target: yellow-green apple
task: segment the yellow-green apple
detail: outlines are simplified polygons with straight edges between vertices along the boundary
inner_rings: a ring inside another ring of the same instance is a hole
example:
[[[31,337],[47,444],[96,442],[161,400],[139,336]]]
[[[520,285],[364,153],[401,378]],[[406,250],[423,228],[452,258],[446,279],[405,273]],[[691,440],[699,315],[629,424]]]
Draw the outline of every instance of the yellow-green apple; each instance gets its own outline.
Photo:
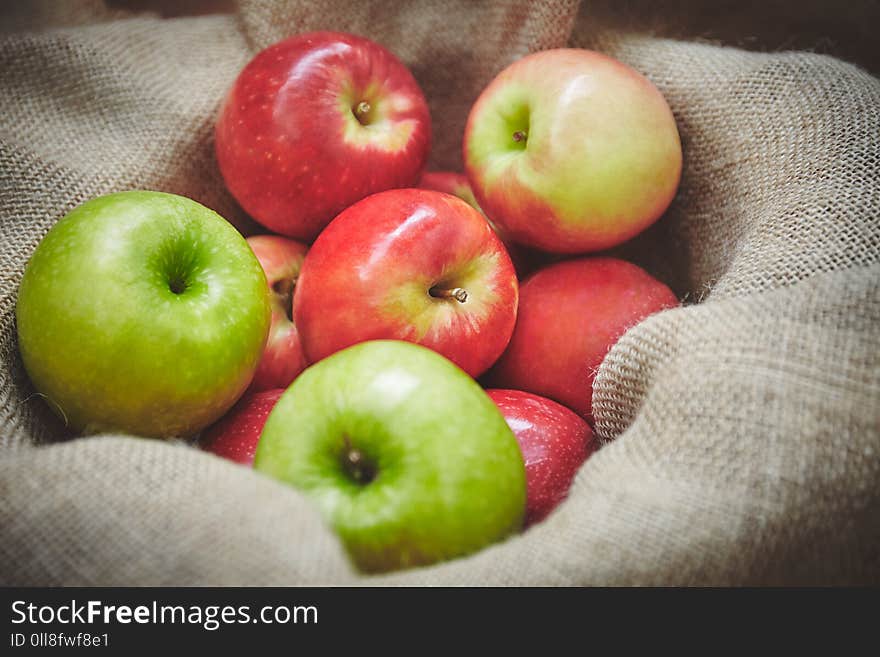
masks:
[[[513,265],[501,242],[480,213],[455,196],[421,189],[398,189],[375,194],[345,210],[327,226],[310,249],[303,264],[293,304],[293,314],[308,362],[315,362],[352,344],[373,339],[397,339],[422,344],[444,355],[474,377],[483,372],[498,358],[509,340],[516,318],[518,285]]]
[[[429,110],[420,88],[406,66],[384,47],[363,37],[335,32],[315,32],[292,37],[269,47],[257,54],[239,75],[224,102],[216,124],[215,143],[220,170],[230,192],[253,218],[274,232],[310,242],[336,214],[367,195],[387,189],[416,185],[430,149],[431,133]]]
[[[552,399],[567,406],[591,421],[592,384],[597,370],[608,351],[626,330],[653,313],[678,305],[678,300],[669,288],[636,265],[619,259],[607,257],[585,257],[553,264],[532,274],[520,287],[520,302],[516,326],[508,347],[487,377],[490,387],[524,390]]]
[[[49,231],[30,258],[21,283],[16,311],[19,347],[25,368],[36,388],[74,431],[88,433],[117,431],[152,437],[181,437],[194,434],[223,415],[249,386],[265,343],[271,317],[265,274],[242,235],[219,215],[189,198],[152,191],[128,191],[95,198],[75,208]]]
[[[258,444],[254,468],[297,488],[313,499],[360,569],[371,572],[423,565],[468,554],[520,530],[525,510],[526,486],[524,463],[517,442],[498,408],[473,379],[445,358],[424,347],[400,341],[368,341],[341,351],[306,369],[285,392],[269,416]]]
[[[286,388],[306,366],[298,332],[292,318],[292,300],[297,280],[307,249],[302,243],[278,235],[255,235],[246,239],[264,270],[269,287],[272,312],[268,339],[250,388],[255,391],[276,388]]]
[[[244,465],[252,466],[258,441],[268,416],[285,389],[281,388],[254,392],[248,392],[217,422],[202,432],[199,441],[201,448],[216,455]]]
[[[490,389],[485,391],[500,409],[516,438],[522,453],[526,469],[527,494],[525,526],[540,522],[567,496],[573,478],[584,461],[595,451],[597,447],[593,432],[587,422],[568,408],[546,398],[517,390]]]
[[[547,251],[562,253],[585,253],[612,247],[635,236],[661,216],[675,196],[682,167],[681,145],[674,117],[661,92],[643,75],[619,61],[596,52],[579,49],[557,49],[535,53],[512,63],[486,87],[471,110],[465,130],[464,155],[467,175],[479,205],[504,232],[518,242]]]

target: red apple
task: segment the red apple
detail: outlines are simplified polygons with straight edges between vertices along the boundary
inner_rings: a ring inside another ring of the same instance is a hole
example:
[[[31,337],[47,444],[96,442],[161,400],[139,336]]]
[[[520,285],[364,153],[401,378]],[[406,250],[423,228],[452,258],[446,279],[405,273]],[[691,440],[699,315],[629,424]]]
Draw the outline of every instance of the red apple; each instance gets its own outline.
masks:
[[[455,196],[418,189],[397,189],[373,195],[342,212],[319,236],[305,259],[294,299],[293,314],[308,361],[312,363],[353,344],[372,339],[400,339],[420,344],[439,352],[474,377],[485,371],[500,355],[509,340],[516,318],[518,286],[514,268],[501,242],[480,213]]]
[[[551,400],[522,391],[493,389],[485,391],[499,408],[517,440],[525,462],[527,491],[525,526],[541,521],[566,497],[572,481],[582,463],[595,451],[597,446],[590,426],[579,416],[567,408]]]
[[[250,388],[255,391],[276,388],[286,388],[306,366],[298,332],[292,320],[292,298],[299,272],[308,248],[299,242],[275,235],[258,235],[247,238],[248,242],[265,272],[270,289],[270,301],[272,310],[269,336]]]
[[[567,406],[591,421],[592,384],[596,371],[609,350],[625,331],[651,314],[678,305],[677,298],[668,287],[634,264],[610,257],[586,257],[553,264],[531,275],[521,286],[519,310],[515,330],[508,347],[488,376],[491,387],[525,390],[552,399]]]
[[[476,209],[482,211],[473,193],[467,177],[459,173],[447,171],[430,171],[424,173],[418,185],[419,188],[432,190],[451,194],[460,198]],[[519,278],[522,278],[535,269],[546,260],[546,255],[513,242],[492,220],[486,217],[486,219],[502,241],[510,256]]]
[[[258,53],[239,75],[222,106],[216,126],[216,153],[225,184],[247,212],[272,231],[310,242],[335,215],[356,201],[378,191],[416,185],[426,161],[431,141],[430,117],[425,98],[408,69],[387,49],[363,37],[333,32],[314,32],[286,39]]]
[[[678,185],[682,163],[681,145],[673,114],[659,90],[639,72],[605,55],[582,49],[557,49],[535,53],[516,61],[498,75],[481,94],[468,117],[464,141],[465,169],[480,207],[513,241],[555,253],[583,253],[609,248],[630,239],[658,219],[672,201]]]
[[[204,431],[200,439],[201,448],[217,455],[248,466],[253,464],[256,447],[269,414],[286,389],[275,389],[263,391],[247,393],[216,423]]]

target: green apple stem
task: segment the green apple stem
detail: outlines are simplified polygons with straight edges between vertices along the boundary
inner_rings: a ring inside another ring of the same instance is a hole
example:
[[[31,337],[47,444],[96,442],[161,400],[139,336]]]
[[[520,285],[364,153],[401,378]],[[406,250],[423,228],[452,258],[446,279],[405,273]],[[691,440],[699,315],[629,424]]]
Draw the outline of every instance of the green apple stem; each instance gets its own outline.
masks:
[[[444,299],[453,299],[461,303],[465,303],[468,298],[468,294],[466,290],[460,287],[448,288],[442,288],[432,287],[429,291],[429,293],[432,297]]]
[[[515,142],[523,142],[527,141],[528,136],[526,131],[522,130],[518,130],[513,133],[513,138]]]
[[[355,482],[362,485],[368,484],[374,479],[376,474],[374,466],[368,461],[360,450],[352,446],[348,435],[344,436],[345,450],[343,456],[343,465],[346,471]]]

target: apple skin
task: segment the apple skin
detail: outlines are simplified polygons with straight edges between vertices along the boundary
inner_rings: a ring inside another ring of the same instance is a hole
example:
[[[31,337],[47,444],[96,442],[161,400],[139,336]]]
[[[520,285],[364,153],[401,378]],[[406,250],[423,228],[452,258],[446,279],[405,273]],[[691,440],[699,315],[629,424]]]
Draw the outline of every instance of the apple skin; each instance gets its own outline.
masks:
[[[292,320],[292,298],[307,248],[304,244],[277,235],[257,235],[247,238],[248,243],[263,268],[269,287],[272,312],[269,334],[265,348],[250,387],[252,391],[286,388],[307,365],[296,326]]]
[[[418,186],[419,188],[437,191],[454,195],[463,200],[473,207],[481,212],[501,240],[511,259],[519,279],[523,278],[545,261],[545,255],[516,243],[509,238],[492,220],[486,217],[476,200],[468,180],[464,174],[448,171],[428,171],[423,174]]]
[[[596,371],[609,350],[626,330],[655,312],[677,306],[679,301],[669,288],[636,265],[619,259],[606,257],[585,257],[553,264],[531,275],[520,287],[520,302],[516,327],[507,349],[486,377],[490,387],[522,390],[546,397],[565,405],[591,422],[592,386]]]
[[[466,126],[464,142],[465,171],[477,200],[488,216],[514,241],[549,252],[579,254],[610,248],[632,238],[657,220],[671,203],[678,186],[682,165],[681,143],[673,114],[661,93],[647,78],[619,61],[593,51],[578,49],[558,49],[539,52],[519,59],[501,72],[484,90],[471,110]]]
[[[453,195],[463,200],[476,209],[483,212],[476,200],[467,177],[463,174],[450,171],[427,171],[423,173],[418,185],[418,188],[442,192]]]
[[[223,415],[249,386],[268,335],[270,312],[265,274],[242,236],[220,216],[195,201],[175,195],[149,191],[128,191],[95,198],[75,208],[49,231],[28,262],[20,287],[16,311],[19,348],[27,372],[36,388],[73,431],[80,433],[122,432],[151,437],[182,437],[194,434]]]
[[[428,564],[468,554],[521,530],[526,500],[526,483],[523,459],[514,436],[497,407],[475,381],[448,360],[426,348],[401,341],[370,341],[345,349],[308,368],[289,387],[270,414],[257,447],[254,469],[292,485],[313,499],[346,548],[356,566],[369,573]]]
[[[525,525],[527,527],[544,519],[567,496],[572,480],[583,463],[597,448],[593,432],[588,423],[569,409],[549,399],[518,390],[489,389],[486,393],[500,409],[516,438],[522,453],[525,465],[527,485],[527,495]]]
[[[484,372],[504,350],[515,325],[518,294],[518,284],[514,268],[502,243],[480,213],[455,196],[420,189],[397,189],[376,194],[348,208],[329,224],[310,249],[302,268],[293,305],[293,314],[308,362],[315,362],[353,344],[372,339],[396,339],[422,344],[445,356],[474,377]],[[464,289],[466,300],[436,296]]]
[[[281,388],[256,392],[247,392],[221,419],[203,432],[199,440],[201,448],[216,455],[247,466],[252,466],[257,445],[267,418],[285,389]]]
[[[289,38],[258,53],[240,73],[221,108],[215,131],[216,156],[228,189],[251,217],[274,232],[310,243],[335,215],[356,201],[381,190],[416,185],[427,159],[431,141],[430,116],[425,98],[408,69],[388,50],[366,38],[337,32],[313,32]]]

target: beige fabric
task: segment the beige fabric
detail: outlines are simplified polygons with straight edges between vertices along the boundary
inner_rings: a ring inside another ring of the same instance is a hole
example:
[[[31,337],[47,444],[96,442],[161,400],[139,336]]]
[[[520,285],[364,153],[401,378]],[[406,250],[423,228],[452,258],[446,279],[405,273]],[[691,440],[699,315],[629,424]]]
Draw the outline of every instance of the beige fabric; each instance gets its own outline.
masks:
[[[0,46],[0,584],[74,585],[370,584],[601,585],[660,584],[880,584],[880,82],[860,68],[830,57],[803,52],[769,54],[659,36],[654,12],[622,23],[603,3],[569,2],[358,2],[242,2],[238,15],[163,20],[148,16],[124,17],[86,1],[46,24],[18,14]],[[566,44],[601,49],[641,69],[661,88],[675,112],[686,153],[682,187],[669,213],[644,235],[618,250],[669,282],[689,305],[657,315],[627,332],[599,370],[593,402],[598,429],[607,443],[580,471],[569,499],[553,516],[524,534],[464,559],[414,571],[364,579],[352,571],[333,537],[303,498],[289,488],[185,446],[128,437],[96,437],[55,443],[63,432],[24,376],[14,340],[14,300],[25,262],[46,230],[70,208],[97,194],[135,187],[182,193],[209,205],[248,233],[254,227],[224,190],[212,154],[212,121],[225,90],[255,50],[291,33],[314,29],[340,29],[364,34],[390,47],[411,67],[429,99],[435,126],[434,167],[459,167],[461,134],[469,106],[494,73],[527,52]],[[862,3],[853,26],[870,20],[871,3]]]

